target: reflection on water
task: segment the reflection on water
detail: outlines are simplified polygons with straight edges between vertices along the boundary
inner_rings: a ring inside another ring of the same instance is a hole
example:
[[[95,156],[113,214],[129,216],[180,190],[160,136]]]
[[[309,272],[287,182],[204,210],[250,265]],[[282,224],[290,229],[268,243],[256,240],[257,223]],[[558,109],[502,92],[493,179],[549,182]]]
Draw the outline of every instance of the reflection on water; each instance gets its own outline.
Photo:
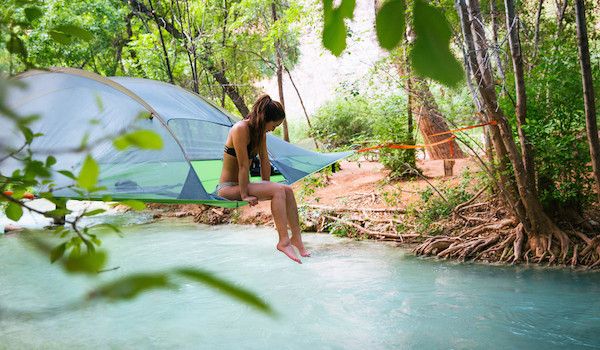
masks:
[[[107,235],[102,239],[111,252],[108,267],[120,267],[99,277],[102,282],[134,272],[163,270],[177,266],[191,266],[205,268],[256,292],[279,313],[277,318],[265,316],[244,305],[194,283],[184,282],[178,290],[147,293],[131,302],[88,304],[82,308],[71,309],[64,306],[80,302],[84,294],[99,282],[84,277],[67,275],[47,262],[47,258],[33,255],[22,243],[26,236],[0,236],[0,305],[14,311],[0,313],[0,348],[106,348],[309,349],[544,348],[600,348],[600,274],[515,267],[490,267],[481,265],[457,264],[416,258],[392,246],[374,242],[360,242],[316,234],[307,234],[305,239],[314,256],[304,259],[304,265],[294,264],[275,250],[276,235],[273,229],[238,226],[211,227],[178,221],[125,227],[125,238]],[[14,309],[38,313],[15,313]]]

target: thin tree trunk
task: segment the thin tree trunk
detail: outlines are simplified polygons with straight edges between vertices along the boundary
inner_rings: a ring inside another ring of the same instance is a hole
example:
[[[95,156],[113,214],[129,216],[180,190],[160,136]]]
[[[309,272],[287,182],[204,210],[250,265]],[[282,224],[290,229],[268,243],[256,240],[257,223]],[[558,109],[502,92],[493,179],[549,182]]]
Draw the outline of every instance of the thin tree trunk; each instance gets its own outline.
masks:
[[[413,109],[413,99],[412,92],[413,88],[412,83],[412,79],[410,65],[407,49],[406,46],[403,51],[404,65],[406,69],[406,78],[405,82],[407,94],[407,131],[409,139],[409,142],[413,143],[415,138],[414,137],[414,122]]]
[[[515,8],[513,0],[505,0],[506,19],[506,23],[515,79],[516,101],[515,114],[516,112],[517,129],[521,147],[521,155],[527,180],[527,186],[534,196],[537,195],[535,179],[535,170],[533,153],[533,149],[523,129],[526,124],[526,90],[524,77],[523,62],[519,33],[519,19],[515,12]]]
[[[494,49],[492,53],[496,61],[498,73],[502,80],[504,86],[505,79],[505,75],[503,65],[500,56],[500,49],[498,39],[498,31],[499,25],[497,20],[497,16],[498,12],[496,6],[495,0],[490,0],[490,10],[492,25],[493,41],[494,45]]]
[[[166,67],[169,79],[169,82],[173,84],[175,82],[174,81],[168,54],[162,32],[161,26],[159,22],[159,19],[153,7],[152,0],[149,0],[149,4],[151,12],[156,23],[159,34],[159,36],[165,59]]]
[[[146,75],[144,71],[141,67],[135,49],[129,47],[128,51],[138,75],[146,79]],[[131,11],[125,18],[126,22],[127,42],[129,42],[133,36],[133,32],[131,23],[131,19],[132,19],[134,15]]]
[[[191,33],[186,33],[184,24],[185,22],[185,17],[182,12],[179,0],[176,0],[176,4],[174,5],[172,0],[171,4],[173,16],[177,13],[178,18],[176,18],[178,23],[180,24],[183,44],[185,50],[192,75],[192,86],[194,92],[199,93],[199,84],[197,70],[195,64],[195,52],[196,50],[194,44],[190,42]],[[188,23],[188,28],[190,27]]]
[[[533,57],[536,57],[538,52],[539,44],[539,39],[540,23],[544,0],[539,0],[539,3],[536,16],[535,28],[534,39],[534,48]]]
[[[520,200],[525,210],[526,218],[519,218],[523,225],[529,229],[527,233],[529,238],[528,244],[537,257],[547,253],[549,240],[546,236],[551,235],[559,239],[561,246],[561,259],[565,258],[568,252],[569,237],[557,227],[543,211],[540,201],[528,185],[526,170],[514,140],[508,120],[498,104],[491,73],[487,66],[479,66],[484,77],[482,81],[484,85],[478,86],[484,103],[489,120],[496,121],[501,137],[502,143],[506,149],[511,163]],[[478,55],[482,54],[487,49],[478,0],[469,0],[469,11],[473,34]]]
[[[476,20],[467,8],[465,0],[457,0],[456,5],[461,21],[461,26],[472,72],[474,76],[480,94],[483,100],[485,91],[492,84],[491,69],[483,63],[479,63],[479,57],[484,56],[486,47],[475,47],[474,32],[471,27]],[[518,191],[513,181],[508,177],[509,169],[508,155],[500,136],[499,128],[496,126],[489,126],[485,128],[489,131],[491,138],[491,142],[495,151],[496,162],[498,163],[497,173],[500,180],[499,184],[501,193],[504,195],[504,203],[513,210],[513,214],[529,229],[524,206],[518,196]],[[494,119],[488,114],[488,121]],[[485,44],[485,35],[482,41]],[[484,100],[484,107],[487,107]]]
[[[560,5],[560,1],[556,4],[561,7],[557,7],[557,31],[556,36],[557,40],[561,36],[563,28],[563,22],[568,3],[568,0],[564,0],[564,2]]]
[[[244,117],[250,112],[242,97],[234,86],[228,80],[223,71],[217,69],[212,63],[209,56],[205,54],[201,57],[206,69],[211,75],[220,85],[225,93],[229,96],[240,113]],[[183,39],[184,35],[171,23],[160,16],[156,15],[159,19],[158,24],[162,27],[176,39]],[[122,0],[122,1],[131,5],[132,9],[136,10],[141,14],[151,17],[155,15],[151,10],[137,0]]]
[[[598,137],[593,80],[591,66],[585,14],[585,5],[584,0],[575,0],[575,7],[579,58],[580,62],[583,88],[586,119],[586,127],[594,176],[596,181],[598,200],[600,203],[600,145]]]
[[[123,38],[119,37],[115,42],[116,48],[115,63],[111,73],[107,74],[111,76],[116,75],[116,71],[120,66],[123,75],[125,70],[123,62],[122,57],[123,48],[127,41],[125,38]]]
[[[303,100],[299,91],[296,85],[293,80],[291,73],[288,68],[284,65],[283,66],[283,67],[286,71],[290,80],[291,83],[295,90],[301,104],[304,114],[306,118],[309,129],[310,130],[312,130],[312,125],[310,121],[310,119],[305,107]],[[319,145],[314,137],[313,139],[316,149],[319,149]]]
[[[276,56],[276,70],[278,89],[279,97],[279,101],[282,105],[285,111],[285,104],[283,88],[283,67],[281,54],[279,46],[279,41],[277,38],[274,43],[275,52]],[[289,143],[289,133],[287,119],[283,119],[283,139]],[[273,23],[275,24],[278,20],[275,2],[271,2],[271,6]]]
[[[228,11],[228,7],[227,0],[224,0],[223,3],[224,4],[223,11],[223,18],[222,35],[222,39],[221,43],[223,50],[226,46],[227,33]],[[226,69],[226,63],[223,56],[222,56],[221,61],[221,66],[224,72]],[[223,106],[225,102],[223,97],[222,102]]]

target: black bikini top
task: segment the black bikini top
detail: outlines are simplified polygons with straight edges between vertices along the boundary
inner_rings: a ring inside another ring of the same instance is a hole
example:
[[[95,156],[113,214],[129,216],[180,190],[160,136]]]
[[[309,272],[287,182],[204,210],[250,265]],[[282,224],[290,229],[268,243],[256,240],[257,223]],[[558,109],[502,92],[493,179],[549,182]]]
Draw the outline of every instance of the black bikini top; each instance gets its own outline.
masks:
[[[225,145],[224,148],[224,152],[234,157],[237,157],[235,149],[233,147],[229,147]],[[256,153],[253,153],[250,147],[250,145],[248,145],[248,153],[249,159],[253,159],[256,155]]]

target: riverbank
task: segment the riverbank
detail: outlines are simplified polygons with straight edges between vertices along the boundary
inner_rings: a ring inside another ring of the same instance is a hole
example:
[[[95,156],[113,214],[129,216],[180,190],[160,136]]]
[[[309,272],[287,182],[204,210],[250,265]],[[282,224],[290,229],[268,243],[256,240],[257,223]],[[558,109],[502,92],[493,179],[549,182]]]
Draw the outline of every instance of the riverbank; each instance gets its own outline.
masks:
[[[335,172],[321,172],[293,185],[298,202],[302,229],[308,232],[326,232],[343,237],[392,241],[405,248],[412,249],[415,254],[456,260],[506,264],[519,263],[594,268],[600,267],[600,209],[591,206],[577,227],[567,222],[562,228],[569,235],[571,244],[565,255],[558,244],[550,248],[551,254],[536,256],[519,234],[522,229],[493,197],[487,193],[478,179],[478,167],[474,160],[462,159],[456,161],[452,176],[444,176],[444,165],[442,160],[421,160],[416,163],[423,176],[396,181],[389,178],[389,173],[379,162],[359,161],[344,161],[340,163],[341,169]],[[214,225],[228,223],[273,226],[269,202],[261,202],[257,206],[229,209],[191,205],[171,206],[153,205],[154,217],[193,217],[196,222]]]
[[[339,170],[321,172],[293,185],[298,203],[302,229],[311,232],[328,232],[338,236],[361,239],[366,238],[396,242],[406,248],[411,248],[429,237],[420,230],[416,231],[418,224],[414,222],[424,195],[430,194],[432,188],[458,186],[464,176],[477,170],[476,164],[470,159],[461,159],[456,161],[453,176],[444,176],[443,160],[419,160],[416,165],[424,176],[405,180],[396,181],[389,178],[389,172],[379,162],[363,161],[341,161]],[[264,201],[253,207],[247,206],[237,209],[230,209],[193,205],[178,205],[174,206],[156,205],[149,206],[154,212],[155,218],[166,217],[193,217],[195,222],[213,225],[230,223],[265,226],[273,226],[269,201]]]

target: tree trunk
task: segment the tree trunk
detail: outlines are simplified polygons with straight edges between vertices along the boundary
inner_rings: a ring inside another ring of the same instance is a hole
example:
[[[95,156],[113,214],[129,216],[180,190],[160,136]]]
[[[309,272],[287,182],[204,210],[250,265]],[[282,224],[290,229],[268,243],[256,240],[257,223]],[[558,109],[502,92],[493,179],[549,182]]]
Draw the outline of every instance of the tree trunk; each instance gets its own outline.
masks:
[[[518,196],[518,192],[513,181],[508,177],[510,166],[506,149],[502,142],[498,127],[496,126],[485,127],[489,133],[491,143],[495,151],[494,153],[498,166],[494,168],[500,180],[498,185],[503,199],[506,206],[512,210],[514,215],[525,225],[528,225],[526,218],[525,210]],[[471,28],[472,20],[466,5],[465,0],[457,0],[456,5],[460,20],[466,48],[471,68],[471,72],[474,76],[478,89],[481,93],[482,86],[489,86],[491,79],[491,69],[480,70],[478,56],[484,55],[475,45]],[[488,115],[488,121],[492,119]],[[485,36],[483,41],[485,43]]]
[[[412,109],[413,107],[412,84],[410,64],[409,60],[408,51],[406,47],[403,51],[404,57],[404,65],[406,68],[406,82],[405,82],[407,94],[407,131],[410,143],[414,143],[414,126],[413,122],[414,118]]]
[[[600,146],[597,127],[593,81],[590,59],[589,47],[585,15],[585,5],[584,0],[576,0],[575,8],[579,58],[580,62],[583,88],[586,119],[586,127],[594,176],[596,181],[598,200],[600,203]]]
[[[563,22],[568,3],[568,0],[564,0],[564,1],[561,5],[560,2],[557,2],[557,29],[556,36],[557,40],[561,36],[563,28]]]
[[[523,206],[526,217],[519,215],[519,219],[526,229],[529,240],[530,249],[539,257],[546,253],[548,249],[548,234],[555,237],[560,241],[562,260],[567,256],[569,242],[568,238],[549,218],[543,211],[540,201],[528,185],[527,176],[523,162],[514,140],[510,126],[506,117],[497,102],[497,98],[489,66],[481,63],[477,72],[481,72],[483,79],[477,79],[483,83],[478,87],[489,119],[496,121],[501,138],[502,144],[505,148],[513,170],[520,201]],[[478,56],[486,54],[487,48],[478,0],[470,0],[468,9],[472,33],[476,46],[476,51]],[[483,57],[478,57],[480,62],[484,62]]]
[[[492,28],[494,48],[492,54],[496,61],[498,73],[502,80],[504,86],[505,79],[505,75],[503,66],[502,61],[499,54],[500,50],[498,39],[498,31],[499,25],[497,19],[498,12],[496,6],[495,0],[490,0],[490,12],[492,24]]]
[[[136,70],[136,72],[140,77],[145,78],[147,77],[144,71],[141,67],[137,55],[136,51],[133,48],[129,47],[128,51],[131,58],[133,62],[133,64]],[[126,23],[127,41],[128,43],[131,39],[133,35],[132,25],[131,24],[131,20],[134,14],[130,13],[125,17]]]
[[[180,24],[181,28],[180,32],[182,35],[183,46],[186,52],[192,76],[192,86],[194,92],[199,93],[199,85],[197,68],[196,63],[196,48],[193,42],[189,42],[192,36],[192,32],[186,34],[184,23],[186,22],[186,18],[183,14],[180,4],[179,0],[176,0],[176,4],[177,5],[173,6],[173,0],[171,0],[171,10],[173,18],[177,13],[177,22]],[[191,32],[191,27],[188,21],[188,28]]]
[[[224,73],[213,65],[209,57],[206,55],[201,57],[205,67],[214,79],[220,84],[224,92],[229,96],[240,113],[244,117],[250,112],[242,97],[234,86],[229,82]],[[183,34],[171,23],[163,17],[156,15],[159,18],[158,25],[162,27],[176,39],[183,39]],[[154,16],[153,12],[137,0],[121,0],[124,2],[130,4],[133,10],[150,17]]]
[[[506,24],[511,55],[515,80],[516,100],[516,105],[515,109],[517,126],[521,149],[521,155],[527,181],[527,186],[532,192],[534,196],[537,196],[535,177],[535,172],[533,153],[533,149],[527,138],[527,136],[523,130],[523,125],[526,125],[526,90],[524,76],[523,63],[519,33],[519,19],[515,12],[515,8],[513,0],[505,0],[506,20]]]
[[[170,83],[173,84],[174,82],[173,76],[170,63],[169,58],[164,39],[158,17],[153,7],[152,0],[149,0],[149,4],[152,15],[153,18],[156,23],[159,34],[160,41],[164,56],[165,60],[166,67]]]
[[[539,39],[540,23],[544,0],[539,0],[539,4],[538,6],[535,25],[534,42],[534,48],[533,57],[536,57],[537,55],[538,50],[539,46]]]
[[[411,85],[415,99],[413,101],[413,114],[416,118],[419,129],[426,145],[449,139],[452,134],[447,134],[435,136],[429,136],[434,134],[448,131],[449,128],[444,117],[441,113],[426,81],[416,77],[412,77]],[[426,147],[426,151],[431,159],[451,159],[464,158],[465,156],[455,139],[450,141],[436,146]]]
[[[282,105],[285,111],[285,105],[283,89],[283,67],[281,53],[279,47],[279,40],[277,39],[274,43],[275,52],[276,56],[276,70],[278,89],[279,97],[279,101]],[[283,139],[289,143],[289,135],[287,119],[284,119],[282,125],[283,123]],[[272,15],[273,23],[276,23],[278,19],[277,15],[275,2],[271,2]]]

